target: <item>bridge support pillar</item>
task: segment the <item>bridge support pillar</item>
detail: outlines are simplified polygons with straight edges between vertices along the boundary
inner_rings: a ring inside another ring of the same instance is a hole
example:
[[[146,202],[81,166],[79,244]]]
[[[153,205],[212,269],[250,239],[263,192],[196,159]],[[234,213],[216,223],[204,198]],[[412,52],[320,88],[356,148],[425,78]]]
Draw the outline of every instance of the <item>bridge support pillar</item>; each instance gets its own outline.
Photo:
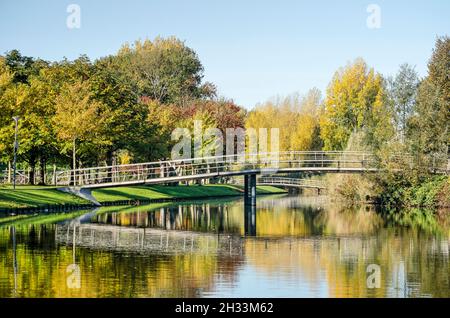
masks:
[[[245,175],[244,178],[244,202],[246,206],[256,206],[256,174],[251,174],[249,175]]]

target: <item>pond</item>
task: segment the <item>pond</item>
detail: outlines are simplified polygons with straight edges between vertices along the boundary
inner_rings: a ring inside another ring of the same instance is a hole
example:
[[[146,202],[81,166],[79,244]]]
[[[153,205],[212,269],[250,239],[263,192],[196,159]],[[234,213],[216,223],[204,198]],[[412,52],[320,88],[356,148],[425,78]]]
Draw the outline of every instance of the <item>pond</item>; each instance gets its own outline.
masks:
[[[395,215],[377,212],[370,206],[351,209],[343,209],[328,203],[325,197],[306,197],[277,195],[258,198],[256,209],[244,208],[243,199],[215,200],[179,203],[166,203],[127,207],[106,207],[91,211],[78,211],[67,214],[49,214],[18,216],[4,216],[0,218],[0,297],[450,297],[449,224],[448,219],[439,219],[426,211],[417,210]]]

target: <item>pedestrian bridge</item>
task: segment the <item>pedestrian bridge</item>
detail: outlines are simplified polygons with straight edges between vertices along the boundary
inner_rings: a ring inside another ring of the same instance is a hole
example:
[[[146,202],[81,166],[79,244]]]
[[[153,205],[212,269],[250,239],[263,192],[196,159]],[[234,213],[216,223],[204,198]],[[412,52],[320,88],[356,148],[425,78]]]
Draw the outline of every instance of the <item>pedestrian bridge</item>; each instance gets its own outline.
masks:
[[[379,171],[376,158],[372,153],[355,151],[290,151],[286,152],[276,152],[182,159],[133,164],[106,166],[60,171],[54,175],[54,186],[65,186],[61,190],[75,193],[97,204],[96,200],[90,194],[90,189],[137,185],[169,184],[197,180],[220,179],[225,182],[236,176],[244,176],[244,199],[245,205],[256,206],[256,175],[268,176],[280,173],[310,172],[321,173],[367,173]],[[398,154],[389,156],[390,169],[401,169],[406,166],[413,166],[413,156],[406,154]],[[434,173],[450,173],[450,159],[438,163],[434,161],[431,167],[423,167]],[[274,184],[277,180],[267,180]],[[306,186],[300,183],[296,186]],[[277,182],[288,182],[283,180]]]
[[[350,151],[289,151],[285,152],[221,156],[150,162],[146,163],[106,166],[60,171],[55,174],[54,185],[59,186],[71,186],[89,189],[146,184],[164,184],[195,180],[221,178],[225,180],[237,176],[260,175],[271,175],[277,173],[310,172],[329,173],[355,173],[374,172],[378,171],[373,153]]]

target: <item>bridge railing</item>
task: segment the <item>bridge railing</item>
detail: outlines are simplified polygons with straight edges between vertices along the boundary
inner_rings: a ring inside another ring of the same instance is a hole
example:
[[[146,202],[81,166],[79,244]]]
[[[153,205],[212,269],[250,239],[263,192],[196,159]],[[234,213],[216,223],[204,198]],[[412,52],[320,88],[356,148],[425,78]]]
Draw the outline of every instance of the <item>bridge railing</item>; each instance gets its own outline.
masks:
[[[326,188],[326,184],[323,182],[319,180],[307,179],[303,179],[283,177],[261,177],[257,179],[257,184],[272,185],[283,185],[287,186],[289,185],[302,187],[309,188]]]
[[[352,151],[290,151],[288,152],[273,152],[254,154],[236,155],[183,159],[134,164],[108,166],[87,168],[61,171],[57,172],[55,180],[56,185],[67,185],[80,186],[100,184],[117,184],[131,182],[148,182],[152,181],[157,182],[170,181],[174,179],[192,179],[200,177],[213,177],[222,173],[230,175],[243,171],[260,170],[266,169],[270,171],[281,169],[285,170],[303,168],[359,169],[375,168],[375,159],[371,153]]]

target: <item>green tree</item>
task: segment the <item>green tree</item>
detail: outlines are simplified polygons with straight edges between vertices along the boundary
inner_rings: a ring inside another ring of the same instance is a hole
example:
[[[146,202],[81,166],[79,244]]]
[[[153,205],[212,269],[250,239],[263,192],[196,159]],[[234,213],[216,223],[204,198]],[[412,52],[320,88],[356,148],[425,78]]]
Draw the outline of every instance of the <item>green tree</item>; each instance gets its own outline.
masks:
[[[419,81],[417,73],[413,67],[406,63],[401,65],[399,70],[395,77],[388,80],[388,87],[389,99],[392,104],[397,133],[401,144],[405,142],[407,123],[409,119],[413,114],[415,110],[416,98]]]
[[[13,79],[13,83],[22,83],[26,84],[29,82],[29,78],[33,75],[37,75],[41,69],[48,66],[48,62],[39,59],[35,59],[31,57],[24,56],[17,50],[12,50],[7,52],[4,59],[6,64],[13,73],[14,74]]]
[[[136,41],[133,46],[127,45],[123,46],[118,53],[117,57],[119,69],[123,72],[128,79],[136,84],[139,96],[145,96],[163,103],[175,103],[183,105],[189,100],[199,98],[211,96],[215,95],[215,87],[210,83],[206,83],[202,85],[203,71],[203,67],[196,53],[181,41],[173,37],[165,39],[158,37],[153,41],[148,40],[142,41]]]
[[[431,58],[428,64],[428,75],[421,83],[418,91],[416,115],[411,118],[409,126],[409,132],[413,151],[421,161],[424,160],[426,165],[435,164],[445,164],[449,154],[450,134],[448,125],[450,121],[450,83],[449,79],[450,69],[450,39],[447,35],[443,37],[438,38]]]
[[[96,141],[100,156],[105,159],[108,165],[113,164],[114,154],[117,152],[125,149],[134,152],[145,149],[148,144],[148,136],[154,133],[154,129],[153,125],[148,126],[147,120],[149,111],[148,107],[143,102],[135,83],[128,78],[120,71],[119,61],[114,57],[106,57],[95,62],[94,66],[94,70],[90,80],[93,96],[93,98],[101,103],[101,112],[104,124],[100,133],[101,138],[97,139]],[[143,158],[135,153],[133,157],[137,159]]]
[[[7,65],[4,57],[0,56],[0,160],[4,161],[8,161],[11,159],[13,148],[13,141],[12,137],[14,133],[12,125],[12,118],[13,114],[12,107],[15,103],[15,96],[11,93],[14,86],[14,74]]]
[[[11,116],[19,116],[19,146],[18,157],[19,161],[25,161],[30,169],[29,177],[30,183],[34,184],[36,166],[39,160],[41,161],[41,182],[44,181],[44,148],[47,147],[51,139],[48,133],[49,125],[45,123],[48,119],[49,114],[47,105],[43,105],[39,96],[38,90],[34,86],[35,80],[44,69],[48,68],[48,63],[41,60],[35,60],[30,57],[24,57],[18,51],[14,50],[6,55],[2,60],[2,90],[0,99],[2,99],[2,117],[0,127],[0,139],[2,140],[0,148],[4,148],[2,155],[4,161],[10,160],[12,153],[12,145],[14,134],[14,127],[11,121]]]

